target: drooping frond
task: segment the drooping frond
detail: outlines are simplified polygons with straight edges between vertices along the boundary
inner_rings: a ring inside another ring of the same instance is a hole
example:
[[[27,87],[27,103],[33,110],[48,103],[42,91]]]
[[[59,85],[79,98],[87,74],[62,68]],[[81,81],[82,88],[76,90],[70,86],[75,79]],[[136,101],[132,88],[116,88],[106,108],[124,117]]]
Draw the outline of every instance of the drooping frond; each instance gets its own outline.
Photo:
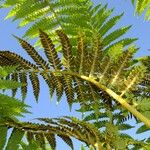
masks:
[[[16,149],[21,146],[25,146],[26,145],[22,145],[23,140],[27,139],[28,142],[31,147],[29,148],[31,148],[34,141],[36,141],[39,147],[44,149],[45,146],[48,146],[47,141],[48,141],[50,147],[55,150],[56,148],[56,136],[60,137],[71,149],[74,149],[72,139],[71,140],[72,137],[77,139],[85,143],[94,147],[95,149],[95,143],[99,143],[99,144],[104,140],[103,135],[102,133],[102,136],[95,126],[94,125],[81,121],[76,118],[70,117],[65,117],[61,118],[57,118],[53,119],[45,118],[40,118],[38,119],[46,124],[39,124],[28,122],[23,122],[15,121],[11,119],[0,120],[0,128],[1,134],[4,133],[3,136],[3,140],[0,144],[2,148],[6,145],[6,149],[16,148]],[[7,142],[6,140],[7,132],[8,132],[11,127],[13,130],[8,140]]]

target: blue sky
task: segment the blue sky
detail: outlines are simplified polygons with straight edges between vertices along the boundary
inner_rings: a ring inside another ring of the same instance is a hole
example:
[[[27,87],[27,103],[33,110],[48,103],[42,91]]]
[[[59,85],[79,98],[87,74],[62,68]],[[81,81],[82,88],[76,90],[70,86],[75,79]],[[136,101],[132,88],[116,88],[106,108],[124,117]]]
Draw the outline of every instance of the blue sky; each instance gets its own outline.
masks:
[[[143,16],[139,17],[134,15],[134,9],[130,1],[131,0],[93,0],[94,4],[100,2],[104,3],[108,2],[108,7],[111,8],[115,8],[114,15],[120,13],[124,12],[124,15],[121,20],[115,27],[114,29],[121,26],[132,25],[132,27],[130,30],[126,35],[126,37],[138,37],[139,39],[136,43],[139,48],[140,46],[140,49],[136,56],[150,55],[150,52],[147,50],[150,49],[150,22],[144,21]],[[74,111],[79,106],[75,105],[74,106],[71,113],[66,102],[66,100],[64,96],[59,104],[60,105],[56,105],[56,100],[54,96],[52,100],[52,102],[50,99],[47,86],[42,82],[41,83],[41,90],[38,104],[36,103],[32,93],[28,93],[26,100],[27,103],[32,106],[31,112],[32,110],[33,114],[31,115],[27,115],[26,119],[24,120],[32,121],[33,118],[42,117],[59,117],[65,115],[74,115],[79,117],[81,115]],[[19,45],[12,35],[13,34],[18,36],[21,37],[25,31],[25,28],[19,29],[17,29],[17,22],[11,22],[11,20],[5,20],[4,22],[4,17],[7,15],[8,11],[4,10],[0,10],[0,50],[10,50],[15,52],[26,58],[28,58],[27,54],[24,51]],[[69,148],[60,140],[58,140],[58,150],[69,150]],[[75,150],[79,150],[80,145],[76,140],[75,143]],[[32,89],[30,85],[29,90],[30,92]],[[144,136],[138,136],[138,138],[142,138]],[[20,97],[19,92],[16,96]],[[136,137],[133,130],[132,134]]]

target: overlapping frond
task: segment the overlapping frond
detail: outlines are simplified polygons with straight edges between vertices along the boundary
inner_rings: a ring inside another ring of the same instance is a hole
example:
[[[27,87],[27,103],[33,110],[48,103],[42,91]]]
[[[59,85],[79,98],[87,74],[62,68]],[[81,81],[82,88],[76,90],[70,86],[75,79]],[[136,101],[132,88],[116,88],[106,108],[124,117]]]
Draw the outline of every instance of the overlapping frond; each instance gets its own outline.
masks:
[[[133,47],[131,47],[126,50],[125,51],[123,45],[119,44],[115,45],[105,52],[103,48],[101,40],[99,40],[99,37],[96,33],[91,42],[92,43],[87,43],[83,33],[79,33],[78,44],[76,53],[73,53],[72,48],[70,41],[68,37],[63,31],[59,30],[57,33],[60,39],[60,42],[62,46],[62,52],[63,58],[56,50],[52,40],[44,31],[40,31],[41,44],[42,43],[47,60],[46,60],[27,42],[19,38],[17,38],[21,44],[21,45],[30,56],[34,60],[35,64],[24,59],[20,56],[14,53],[7,51],[0,51],[0,57],[7,59],[7,61],[5,65],[9,65],[9,62],[13,62],[15,58],[15,64],[18,65],[19,79],[13,77],[16,81],[18,80],[27,83],[27,76],[29,75],[34,90],[33,91],[37,101],[40,90],[38,75],[42,76],[48,85],[50,89],[51,97],[56,89],[56,94],[59,101],[63,94],[63,92],[66,93],[68,104],[71,106],[75,99],[74,95],[77,94],[77,98],[81,103],[88,99],[90,101],[94,100],[96,103],[96,99],[103,99],[108,105],[110,109],[112,100],[108,100],[107,93],[101,89],[99,89],[91,83],[83,80],[81,76],[84,75],[93,79],[101,83],[105,86],[117,92],[121,96],[127,98],[130,93],[134,91],[138,90],[139,86],[144,79],[145,75],[146,68],[139,64],[135,65],[136,61],[133,60],[133,56],[137,49]],[[23,98],[26,95],[27,87],[25,86],[22,90]],[[3,63],[0,64],[3,65]]]
[[[52,119],[46,118],[39,118],[40,121],[44,122],[44,124],[41,123],[39,124],[28,122],[23,122],[15,121],[11,119],[0,120],[0,127],[1,135],[3,132],[3,138],[1,142],[0,143],[0,147],[3,148],[6,146],[6,149],[10,149],[14,148],[16,149],[23,146],[23,147],[27,147],[31,148],[35,146],[34,143],[35,142],[37,143],[36,147],[40,148],[45,149],[45,147],[50,147],[54,150],[56,149],[56,136],[60,137],[71,149],[74,149],[72,139],[70,138],[75,138],[81,141],[81,142],[85,142],[88,145],[92,145],[95,149],[95,143],[99,143],[103,141],[104,139],[103,137],[94,125],[85,122],[72,117],[65,117],[61,118],[56,118]],[[10,128],[14,129],[13,130],[7,142],[6,138]],[[26,138],[27,142],[27,144],[23,143],[23,142]]]
[[[143,115],[149,118],[150,108],[145,103],[149,104],[148,98],[140,90],[144,88],[148,89],[148,76],[149,70],[145,60],[140,58],[141,62],[133,59],[134,55],[138,48],[132,46],[125,49],[123,45],[119,44],[113,46],[107,51],[104,50],[98,35],[93,36],[90,44],[84,33],[79,32],[78,43],[76,53],[74,53],[71,47],[70,40],[64,32],[59,30],[57,31],[62,47],[62,56],[56,50],[52,40],[44,31],[40,31],[40,36],[46,58],[45,60],[30,44],[23,40],[19,39],[23,48],[27,51],[29,55],[33,58],[34,62],[31,62],[14,53],[7,51],[0,51],[0,57],[7,59],[5,66],[13,62],[17,67],[15,72],[10,75],[18,74],[19,78],[15,77],[15,81],[26,81],[28,75],[33,87],[33,92],[37,102],[40,91],[39,78],[41,75],[49,86],[51,97],[56,92],[57,99],[58,103],[65,92],[70,109],[72,104],[78,102],[81,107],[79,111],[83,113],[88,112],[89,116],[84,117],[86,121],[92,121],[94,125],[101,130],[105,128],[104,133],[107,137],[108,141],[112,148],[121,148],[117,143],[123,142],[123,149],[127,143],[133,143],[130,145],[136,146],[137,141],[126,137],[122,141],[120,131],[132,128],[131,124],[126,124],[125,120],[132,118],[133,114],[127,110],[121,107],[119,103],[114,100],[116,100],[112,93],[116,93],[118,98],[122,98]],[[46,123],[55,125],[50,129],[54,130],[59,129],[57,135],[63,139],[72,149],[72,143],[70,137],[70,135],[82,141],[87,142],[93,145],[99,138],[97,129],[89,129],[85,122],[81,122],[84,129],[79,132],[81,128],[77,120],[66,120],[62,119],[44,120]],[[54,132],[50,132],[51,136],[40,134],[27,134],[33,136],[35,141],[41,140],[38,143],[39,146],[45,143],[43,139],[47,139],[54,149],[56,147],[55,136]],[[114,137],[115,145],[112,145],[112,141],[109,140],[110,136]],[[20,75],[26,75],[25,79],[20,80]],[[113,130],[109,130],[110,127],[113,128],[115,124],[118,128]],[[135,119],[140,122],[137,115]],[[27,94],[22,89],[22,94]],[[33,55],[31,50],[36,51]],[[142,142],[137,144],[142,145]],[[4,66],[4,63],[0,64]],[[109,93],[109,90],[113,92]],[[115,112],[117,109],[118,113]],[[75,128],[75,130],[71,128]],[[64,134],[62,134],[62,130]],[[104,143],[103,147],[105,147]]]

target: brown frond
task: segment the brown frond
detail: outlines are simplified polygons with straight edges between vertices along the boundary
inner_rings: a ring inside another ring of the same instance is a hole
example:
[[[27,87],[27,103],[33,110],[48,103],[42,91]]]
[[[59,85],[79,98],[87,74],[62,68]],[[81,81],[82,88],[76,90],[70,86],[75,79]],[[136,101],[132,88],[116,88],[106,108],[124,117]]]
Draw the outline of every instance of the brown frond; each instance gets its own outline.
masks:
[[[68,105],[69,103],[70,109],[71,109],[73,102],[74,98],[73,85],[72,80],[72,76],[68,75],[64,76],[63,75],[63,79],[64,89],[66,94]]]
[[[0,56],[6,58],[8,60],[10,61],[8,62],[16,62],[13,64],[18,65],[25,69],[38,69],[38,67],[32,63],[26,60],[20,56],[12,52],[8,51],[0,51]]]
[[[56,141],[55,134],[51,133],[47,133],[46,135],[45,133],[45,136],[50,145],[52,149],[52,150],[56,150]]]
[[[19,79],[22,84],[23,84],[25,85],[21,86],[21,90],[22,100],[24,101],[26,97],[27,93],[27,84],[28,86],[27,78],[27,74],[25,73],[19,73]]]
[[[47,57],[49,62],[54,69],[56,70],[60,70],[62,69],[62,65],[57,53],[56,48],[55,50],[55,46],[52,42],[52,41],[46,33],[40,30],[40,38],[42,45],[44,49],[44,51]]]
[[[40,84],[39,80],[38,75],[34,73],[30,73],[29,77],[32,85],[34,95],[37,102],[38,102],[38,99],[40,91]]]
[[[66,62],[67,62],[67,69],[71,69],[70,70],[74,69],[74,63],[75,65],[73,56],[72,51],[72,47],[70,43],[69,39],[65,33],[61,30],[57,30],[56,32],[59,37],[61,41],[62,47],[62,52]]]
[[[22,47],[28,54],[36,63],[37,65],[43,69],[49,69],[49,65],[47,63],[38,53],[34,48],[33,46],[32,46],[27,42],[22,39],[15,36],[16,40],[17,38]]]

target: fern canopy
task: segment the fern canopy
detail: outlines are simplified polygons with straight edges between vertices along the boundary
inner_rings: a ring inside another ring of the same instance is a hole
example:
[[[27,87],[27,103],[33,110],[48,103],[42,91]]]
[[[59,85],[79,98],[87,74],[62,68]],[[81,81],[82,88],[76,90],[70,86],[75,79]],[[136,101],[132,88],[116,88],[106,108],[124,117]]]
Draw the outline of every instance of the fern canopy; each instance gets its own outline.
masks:
[[[34,46],[22,38],[14,36],[26,52],[31,57],[32,61],[30,61],[17,54],[10,51],[0,50],[0,89],[4,90],[11,89],[12,93],[12,97],[0,93],[0,131],[1,135],[0,144],[1,149],[29,149],[45,149],[49,148],[53,150],[57,149],[56,136],[60,137],[72,149],[74,149],[73,145],[72,138],[76,138],[90,147],[98,150],[105,149],[129,149],[131,145],[134,149],[149,148],[149,139],[139,141],[134,139],[130,136],[121,132],[135,127],[124,121],[134,118],[137,123],[144,123],[136,132],[141,133],[149,131],[150,123],[150,101],[149,97],[150,93],[150,62],[149,57],[143,57],[135,60],[134,55],[139,49],[132,44],[137,39],[131,38],[121,38],[132,26],[122,27],[113,31],[113,28],[123,15],[123,14],[111,17],[114,9],[108,9],[106,5],[99,4],[94,7],[91,1],[83,0],[51,0],[38,1],[32,0],[6,0],[2,2],[2,8],[10,8],[6,19],[13,18],[13,20],[20,20],[19,27],[30,26],[24,36],[31,39],[39,37],[36,46],[40,45],[43,50],[43,55],[40,55]],[[38,103],[41,86],[41,76],[50,90],[50,97],[56,96],[59,103],[62,99],[64,93],[70,109],[75,102],[81,105],[78,111],[83,113],[83,120],[78,120],[77,118],[64,116],[59,118],[38,118],[38,123],[19,121],[17,117],[27,112],[27,105],[19,101],[15,98],[18,88],[20,88],[23,102],[28,92],[29,81],[31,81],[33,92],[36,101]],[[147,7],[142,2],[143,6],[137,6],[139,12]],[[8,129],[12,129],[11,134],[7,141],[7,134],[11,131]]]
[[[135,41],[136,39],[125,38],[120,40],[120,37],[126,33],[130,28],[130,26],[126,27],[122,27],[111,32],[108,32],[115,26],[122,16],[122,14],[112,17],[113,9],[108,9],[106,4],[104,7],[101,3],[94,7],[91,1],[83,0],[59,0],[61,1],[53,0],[52,1],[46,0],[42,1],[36,0],[38,1],[32,0],[21,0],[10,2],[6,0],[2,4],[2,8],[11,8],[5,19],[13,18],[13,20],[20,20],[19,27],[23,27],[29,25],[29,27],[26,32],[24,36],[25,37],[33,38],[37,38],[39,34],[39,29],[40,29],[48,33],[48,36],[58,45],[56,48],[57,50],[61,50],[58,40],[56,37],[56,32],[54,31],[61,29],[69,36],[71,44],[73,47],[77,45],[76,38],[79,31],[84,31],[89,41],[92,34],[95,33],[99,34],[104,49],[111,47],[112,45],[116,45],[118,42],[123,44],[125,46],[129,45]],[[35,45],[40,46],[42,42],[38,39]]]

